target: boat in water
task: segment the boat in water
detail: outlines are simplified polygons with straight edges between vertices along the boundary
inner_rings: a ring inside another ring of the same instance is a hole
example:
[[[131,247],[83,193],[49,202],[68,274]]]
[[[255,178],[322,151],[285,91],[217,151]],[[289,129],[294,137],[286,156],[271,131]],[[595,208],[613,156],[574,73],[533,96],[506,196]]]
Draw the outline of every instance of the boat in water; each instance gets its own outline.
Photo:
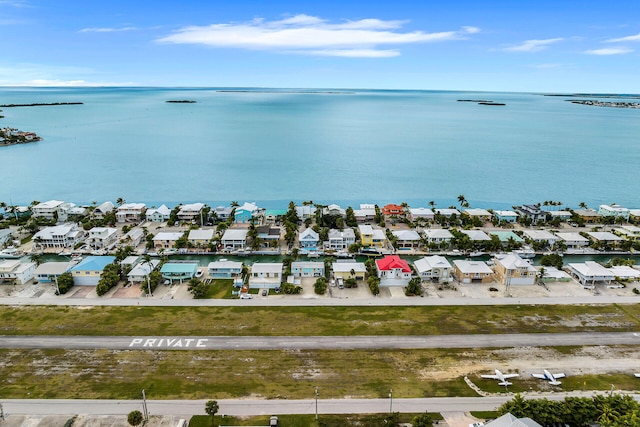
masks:
[[[16,248],[12,247],[11,247],[0,250],[0,259],[15,259],[20,258],[25,255],[24,254],[24,253]]]

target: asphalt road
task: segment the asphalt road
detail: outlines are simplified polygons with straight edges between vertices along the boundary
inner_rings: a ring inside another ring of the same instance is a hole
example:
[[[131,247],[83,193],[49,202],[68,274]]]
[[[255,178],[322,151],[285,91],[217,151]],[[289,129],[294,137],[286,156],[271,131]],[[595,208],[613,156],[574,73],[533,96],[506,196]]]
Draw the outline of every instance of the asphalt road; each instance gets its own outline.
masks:
[[[259,336],[159,337],[69,336],[0,336],[0,348],[53,348],[76,349],[100,349],[179,350],[273,350],[296,349],[411,349],[434,348],[489,348],[494,347],[616,345],[640,345],[640,333],[625,332],[609,333],[586,333],[530,334],[500,334],[421,336]]]
[[[400,398],[368,399],[342,399],[318,400],[318,414],[381,413],[391,410],[395,412],[456,412],[493,410],[514,396],[505,394],[500,396],[478,397],[427,398],[407,399]],[[36,399],[30,400],[5,399],[0,401],[3,405],[6,413],[19,415],[71,415],[76,414],[99,415],[125,415],[134,410],[142,410],[142,400],[61,400],[57,399],[47,400]],[[314,399],[298,400],[258,400],[242,399],[240,400],[218,400],[220,410],[217,414],[238,416],[283,414],[315,414],[315,403]],[[191,401],[171,400],[162,401],[148,400],[147,405],[150,415],[178,415],[190,416],[194,414],[204,414],[205,400],[195,400]],[[566,396],[592,396],[593,393],[557,392],[543,396],[551,400],[562,400]],[[640,400],[640,395],[632,394],[636,400]]]
[[[591,296],[511,298],[507,297],[481,298],[464,297],[448,298],[419,297],[411,298],[281,298],[276,297],[245,299],[168,299],[146,298],[73,298],[64,297],[52,298],[40,298],[8,297],[0,298],[0,305],[53,305],[76,306],[224,306],[342,306],[440,306],[456,305],[475,306],[500,305],[557,305],[580,304],[631,304],[640,302],[640,296],[621,296],[589,295]]]

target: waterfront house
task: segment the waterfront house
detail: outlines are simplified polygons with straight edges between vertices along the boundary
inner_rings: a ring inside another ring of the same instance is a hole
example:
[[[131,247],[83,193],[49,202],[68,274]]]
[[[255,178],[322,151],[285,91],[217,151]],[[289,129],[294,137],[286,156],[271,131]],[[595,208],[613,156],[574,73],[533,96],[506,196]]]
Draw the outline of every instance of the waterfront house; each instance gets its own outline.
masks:
[[[319,234],[315,232],[312,228],[308,228],[301,232],[298,238],[299,244],[301,249],[308,251],[314,251],[318,249],[319,243]]]
[[[497,236],[503,246],[509,243],[510,241],[518,243],[524,243],[524,239],[512,231],[497,230],[487,233],[491,236]]]
[[[532,223],[536,223],[539,221],[545,221],[547,213],[541,209],[539,205],[535,205],[529,204],[531,205],[525,205],[519,206],[515,208],[516,213],[525,218],[531,219]]]
[[[106,227],[95,227],[88,231],[88,235],[87,242],[91,248],[96,249],[109,249],[114,246],[117,241],[118,237],[118,229],[114,228]]]
[[[85,234],[76,224],[69,223],[55,226],[47,227],[37,232],[33,237],[34,246],[38,248],[72,248],[79,243],[83,241]]]
[[[383,206],[381,210],[381,213],[386,216],[399,216],[404,215],[405,211],[403,206],[395,204],[388,204],[384,206]]]
[[[281,231],[280,227],[268,225],[265,225],[256,227],[257,236],[261,243],[261,247],[272,248],[277,248],[279,245]]]
[[[116,219],[118,223],[137,223],[141,221],[144,217],[146,209],[146,205],[143,203],[125,203],[118,207],[116,211]]]
[[[464,213],[465,213],[471,217],[476,217],[482,221],[490,221],[492,216],[492,214],[488,211],[484,209],[478,208],[467,208],[469,209],[465,209]]]
[[[589,232],[585,233],[589,236],[589,238],[598,243],[607,247],[615,247],[621,243],[624,239],[617,235],[607,231],[608,232]]]
[[[614,278],[618,278],[623,280],[638,281],[640,278],[640,271],[632,267],[624,265],[618,266],[613,266],[608,269],[614,277]]]
[[[560,238],[547,230],[542,230],[526,229],[522,231],[522,232],[525,237],[531,241],[536,242],[545,242],[548,246],[552,246],[561,239]]]
[[[428,243],[428,244],[449,245],[453,237],[453,235],[449,230],[445,229],[427,229],[422,231],[423,234]]]
[[[302,221],[315,217],[316,207],[313,205],[304,205],[300,206],[295,207],[298,218]]]
[[[0,229],[0,248],[6,244],[7,243],[11,241],[12,237],[12,232],[11,230],[7,228],[8,229]]]
[[[171,210],[166,205],[162,204],[159,208],[151,208],[146,211],[146,220],[152,222],[167,222],[170,218]]]
[[[598,213],[603,217],[613,217],[618,218],[618,217],[622,218],[628,222],[630,214],[630,210],[626,208],[616,204],[608,205],[604,204],[599,206]]]
[[[461,213],[456,209],[454,208],[435,208],[435,213],[444,217],[448,218],[453,216],[454,215],[458,217],[459,217]]]
[[[64,262],[47,262],[43,263],[36,267],[34,274],[35,278],[38,283],[55,283],[58,278],[76,264],[66,261]]]
[[[640,219],[640,209],[630,209],[629,212],[630,213],[629,218],[630,220],[639,221]]]
[[[615,278],[612,272],[598,263],[593,261],[586,261],[583,263],[568,263],[567,268],[568,272],[579,281],[579,282],[584,288],[591,289],[595,288],[596,283],[599,282],[609,285]]]
[[[429,281],[437,283],[444,283],[449,282],[452,270],[452,266],[445,257],[437,255],[420,258],[413,263],[419,277],[424,281]]]
[[[178,221],[189,222],[194,222],[201,223],[202,216],[205,205],[202,203],[194,203],[190,204],[186,204],[181,206],[177,214]]]
[[[496,278],[499,283],[506,285],[531,285],[535,284],[537,271],[530,261],[523,259],[515,253],[497,255],[494,259],[494,269]]]
[[[100,219],[104,218],[105,215],[115,210],[115,206],[112,202],[108,201],[105,201],[105,202],[97,206],[93,211],[93,216]]]
[[[476,260],[471,261],[469,260],[453,260],[454,270],[454,276],[458,282],[468,284],[476,283],[483,284],[493,282],[493,271],[485,262]]]
[[[483,242],[490,241],[491,239],[484,231],[476,229],[464,230],[465,229],[461,230],[460,231],[460,232],[467,235],[471,241],[475,243],[479,242]]]
[[[174,281],[177,280],[182,284],[184,280],[189,280],[194,277],[198,269],[198,261],[171,261],[163,264],[160,271],[162,275],[163,279]]]
[[[506,413],[506,414],[499,417],[492,421],[488,422],[483,426],[488,427],[542,427],[542,425],[532,419],[527,417],[519,418],[516,417],[510,413]],[[469,424],[474,426],[479,425],[483,425],[480,423],[476,423],[472,424]]]
[[[148,278],[149,274],[157,268],[160,262],[159,260],[151,260],[149,263],[143,262],[138,263],[131,269],[127,275],[127,279],[129,283],[136,284],[146,283]]]
[[[344,281],[350,278],[354,278],[357,280],[365,280],[367,272],[366,266],[363,262],[359,262],[346,260],[339,260],[333,263],[332,266],[333,275],[336,280],[340,279]]]
[[[616,234],[622,237],[627,240],[632,241],[640,241],[640,227],[632,225],[622,226],[617,228],[612,231]]]
[[[420,246],[421,238],[417,231],[413,230],[395,230],[391,233],[396,237],[397,247],[400,248],[405,248],[416,249]]]
[[[234,221],[237,224],[244,224],[249,223],[253,221],[259,223],[263,216],[264,209],[260,208],[254,203],[245,203],[241,206],[235,208]]]
[[[329,239],[327,245],[329,249],[338,250],[343,250],[348,249],[349,246],[355,243],[355,234],[352,228],[346,228],[342,230],[332,229],[329,231],[328,238]]]
[[[221,240],[221,244],[224,249],[229,251],[241,249],[245,248],[247,240],[248,229],[227,229],[224,233]]]
[[[215,214],[215,219],[216,217],[218,221],[224,222],[228,220],[231,216],[233,213],[234,208],[232,207],[218,206],[210,212],[210,215]]]
[[[341,208],[339,205],[335,204],[331,204],[324,208],[323,209],[323,215],[327,215],[344,217],[345,215],[345,209]]]
[[[578,249],[583,248],[589,245],[589,239],[584,237],[578,233],[574,232],[557,232],[556,235],[561,241],[563,241],[567,249]]]
[[[265,210],[264,215],[264,219],[266,223],[270,224],[277,223],[279,224],[283,217],[287,214],[288,210],[284,209],[268,209],[270,210]]]
[[[518,216],[519,215],[515,212],[510,210],[495,210],[494,213],[494,217],[498,222],[503,223],[501,222],[508,223],[513,223],[517,222]]]
[[[274,289],[280,287],[282,281],[283,267],[283,263],[254,263],[251,268],[249,283],[250,287],[268,289]]]
[[[434,218],[434,212],[430,209],[422,207],[418,207],[420,208],[410,208],[409,210],[410,214],[410,218],[413,222],[414,221],[418,219],[433,220]]]
[[[557,218],[561,221],[567,221],[571,219],[572,213],[569,211],[562,210],[564,211],[549,211],[546,213],[550,215],[552,219],[556,219]]]
[[[593,209],[577,209],[573,211],[574,216],[575,215],[586,223],[596,223],[600,221],[601,215]]]
[[[136,255],[132,255],[125,257],[121,262],[120,260],[120,265],[124,268],[132,268],[137,264],[140,259],[140,257]]]
[[[139,228],[133,228],[128,231],[125,235],[120,238],[120,246],[131,246],[135,248],[141,243],[144,236],[144,231]]]
[[[81,261],[81,262],[70,269],[74,281],[74,285],[81,286],[96,286],[104,269],[107,265],[112,264],[115,260],[115,256],[88,256]]]
[[[369,247],[384,248],[387,246],[387,242],[386,235],[384,231],[380,229],[374,229],[371,225],[367,225],[359,224],[358,228],[360,235],[361,243],[364,248]]]
[[[27,283],[35,276],[36,264],[32,262],[22,262],[18,259],[8,259],[6,260],[0,260],[0,282],[11,281],[18,285],[22,285]]]
[[[358,209],[354,209],[354,215],[358,223],[365,223],[372,222],[375,218],[376,212],[374,204],[360,204]]]
[[[194,229],[190,230],[187,238],[189,243],[194,247],[199,248],[207,248],[209,244],[212,240],[214,236],[214,229]]]
[[[224,259],[220,259],[220,260],[208,263],[209,276],[210,278],[219,279],[232,279],[234,283],[234,286],[241,286],[243,282],[242,276],[243,268],[243,262],[231,261]]]
[[[390,255],[380,259],[375,260],[377,275],[381,280],[380,285],[381,287],[390,286],[406,286],[411,278],[412,271],[407,262],[396,255]]]
[[[48,201],[39,203],[35,205],[31,208],[32,216],[38,218],[42,218],[50,220],[57,219],[60,211],[64,209],[65,205],[69,205],[63,201],[53,200]]]
[[[175,245],[177,240],[184,236],[184,232],[159,232],[154,236],[152,240],[155,248],[157,250],[173,248]]]
[[[305,262],[293,262],[291,265],[291,274],[295,277],[324,277],[325,271],[324,262],[317,262],[307,261]]]

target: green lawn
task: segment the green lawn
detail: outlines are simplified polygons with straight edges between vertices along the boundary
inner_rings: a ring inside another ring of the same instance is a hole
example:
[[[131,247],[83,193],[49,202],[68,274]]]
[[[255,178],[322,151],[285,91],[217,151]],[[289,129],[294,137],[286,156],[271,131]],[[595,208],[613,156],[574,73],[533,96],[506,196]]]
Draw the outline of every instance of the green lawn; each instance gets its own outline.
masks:
[[[233,279],[211,279],[208,290],[204,298],[209,299],[232,299]]]
[[[371,427],[386,427],[385,419],[388,414],[343,414],[339,415],[327,414],[319,414],[318,421],[315,420],[315,415],[278,415],[280,425],[284,427],[360,427],[364,426]],[[225,416],[217,415],[215,418],[215,425],[236,426],[268,426],[270,416],[238,417]],[[189,427],[211,427],[211,417],[203,415],[195,415],[189,421]],[[413,417],[418,414],[398,414],[399,422],[410,422]],[[431,414],[433,420],[442,419],[441,414]]]
[[[52,306],[0,306],[0,335],[140,335],[144,336],[167,335],[244,335],[338,336],[355,335],[432,335],[455,334],[592,332],[615,331],[640,331],[640,304],[620,305],[612,305],[512,306],[475,306],[471,309],[464,306],[382,307],[144,307],[137,306],[123,307],[96,306],[92,307]],[[212,293],[225,294],[229,289],[223,283],[214,285]]]

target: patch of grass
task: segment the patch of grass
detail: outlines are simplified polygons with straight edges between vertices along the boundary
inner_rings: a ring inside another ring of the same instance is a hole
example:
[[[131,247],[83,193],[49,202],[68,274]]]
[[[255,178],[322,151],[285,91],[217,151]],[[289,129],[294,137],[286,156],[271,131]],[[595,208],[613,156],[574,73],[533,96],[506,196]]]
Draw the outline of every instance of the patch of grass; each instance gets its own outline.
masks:
[[[206,294],[205,294],[204,298],[209,299],[232,299],[233,279],[212,279],[209,284],[209,287]]]
[[[493,419],[498,418],[499,414],[495,411],[471,411],[470,414],[474,417],[480,419]]]
[[[222,307],[119,307],[97,306],[86,308],[50,306],[0,306],[0,334],[11,335],[189,335],[212,335],[229,336],[233,335],[338,336],[361,335],[426,335],[500,333],[551,333],[574,332],[640,331],[640,304],[625,305],[531,306],[480,306],[470,310],[464,306],[374,307],[248,307],[244,306]],[[227,284],[219,283],[211,288],[212,295],[217,298],[230,292]]]
[[[303,414],[286,414],[284,415],[278,415],[280,425],[288,427],[358,427],[366,426],[369,427],[386,426],[385,420],[388,415],[384,414],[320,414],[316,422],[315,415]],[[235,426],[268,426],[270,416],[237,417],[225,416],[223,419],[220,415],[216,415],[216,426],[220,425]],[[191,418],[189,422],[189,427],[211,427],[211,418],[208,416],[196,415]],[[399,421],[402,423],[409,423],[416,414],[398,414]],[[430,414],[434,420],[443,418],[438,414]]]

